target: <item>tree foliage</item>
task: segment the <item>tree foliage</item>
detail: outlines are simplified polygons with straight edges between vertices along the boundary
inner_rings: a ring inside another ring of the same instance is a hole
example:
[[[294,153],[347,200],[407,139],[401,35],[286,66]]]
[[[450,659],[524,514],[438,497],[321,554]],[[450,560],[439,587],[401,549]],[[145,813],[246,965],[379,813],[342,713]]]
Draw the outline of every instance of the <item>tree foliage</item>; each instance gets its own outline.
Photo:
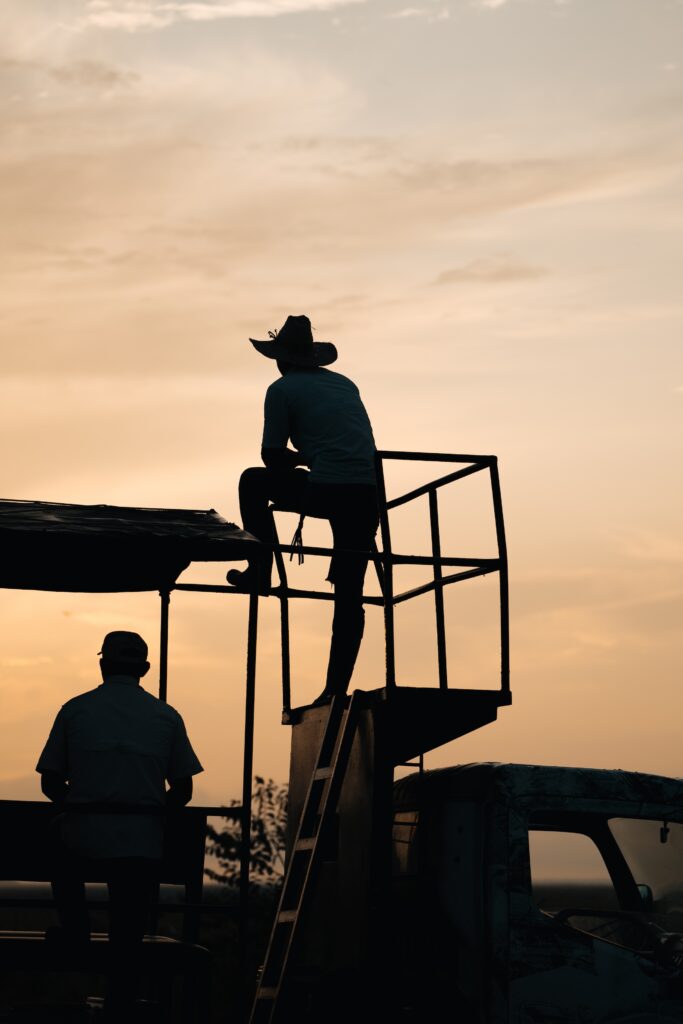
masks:
[[[252,796],[251,844],[250,859],[250,878],[252,883],[272,885],[280,880],[284,872],[285,838],[287,815],[287,785],[255,775]],[[238,881],[240,872],[241,838],[241,824],[239,820],[226,819],[220,831],[208,826],[208,854],[217,858],[220,870],[207,867],[204,871],[210,879],[232,885]],[[239,800],[232,800],[229,806],[239,806]]]

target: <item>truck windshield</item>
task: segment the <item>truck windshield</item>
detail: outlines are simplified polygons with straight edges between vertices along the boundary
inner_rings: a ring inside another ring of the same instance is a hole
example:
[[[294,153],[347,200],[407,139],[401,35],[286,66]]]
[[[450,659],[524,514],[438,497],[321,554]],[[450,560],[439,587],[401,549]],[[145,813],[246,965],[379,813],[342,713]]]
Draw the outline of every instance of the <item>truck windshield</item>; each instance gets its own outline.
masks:
[[[654,913],[680,916],[683,924],[683,824],[658,820],[627,818],[610,818],[609,827],[626,860],[635,881],[640,885],[648,885],[652,893]]]

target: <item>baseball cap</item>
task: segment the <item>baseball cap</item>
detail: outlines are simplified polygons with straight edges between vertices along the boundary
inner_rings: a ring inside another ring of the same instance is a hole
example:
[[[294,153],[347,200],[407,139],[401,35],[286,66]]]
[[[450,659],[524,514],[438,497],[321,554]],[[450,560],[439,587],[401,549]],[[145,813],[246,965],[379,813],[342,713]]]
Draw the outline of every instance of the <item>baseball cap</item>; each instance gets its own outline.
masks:
[[[119,662],[128,662],[132,664],[140,664],[147,661],[148,649],[147,645],[138,633],[126,631],[112,631],[107,634],[103,640],[102,647],[98,654],[104,658]]]

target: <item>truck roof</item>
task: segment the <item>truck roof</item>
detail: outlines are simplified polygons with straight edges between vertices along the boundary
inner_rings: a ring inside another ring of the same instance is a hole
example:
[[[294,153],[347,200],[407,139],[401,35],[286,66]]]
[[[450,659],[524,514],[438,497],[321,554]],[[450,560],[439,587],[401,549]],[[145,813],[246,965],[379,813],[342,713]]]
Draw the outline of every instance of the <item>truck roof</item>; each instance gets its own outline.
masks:
[[[570,767],[485,762],[468,764],[414,774],[397,781],[394,787],[394,803],[405,807],[452,798],[513,802],[517,804],[552,803],[569,799],[580,802],[586,811],[592,804],[621,802],[662,807],[671,806],[672,816],[683,814],[683,779],[627,771]]]

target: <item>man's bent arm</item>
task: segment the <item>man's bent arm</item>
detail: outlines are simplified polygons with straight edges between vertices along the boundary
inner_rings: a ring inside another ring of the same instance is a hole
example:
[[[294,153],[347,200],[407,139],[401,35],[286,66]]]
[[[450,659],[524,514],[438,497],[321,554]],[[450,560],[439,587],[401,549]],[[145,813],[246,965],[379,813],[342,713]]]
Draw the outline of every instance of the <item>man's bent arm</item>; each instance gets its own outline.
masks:
[[[60,803],[65,800],[68,790],[68,785],[64,777],[56,772],[47,770],[41,773],[41,789],[44,795],[53,802]]]
[[[277,470],[282,470],[293,469],[299,466],[307,465],[301,453],[285,447],[281,448],[274,448],[262,447],[261,452],[262,460],[267,468]]]
[[[169,781],[169,788],[166,792],[166,803],[169,808],[180,808],[186,805],[190,801],[193,791],[193,781],[191,776],[186,777]]]

